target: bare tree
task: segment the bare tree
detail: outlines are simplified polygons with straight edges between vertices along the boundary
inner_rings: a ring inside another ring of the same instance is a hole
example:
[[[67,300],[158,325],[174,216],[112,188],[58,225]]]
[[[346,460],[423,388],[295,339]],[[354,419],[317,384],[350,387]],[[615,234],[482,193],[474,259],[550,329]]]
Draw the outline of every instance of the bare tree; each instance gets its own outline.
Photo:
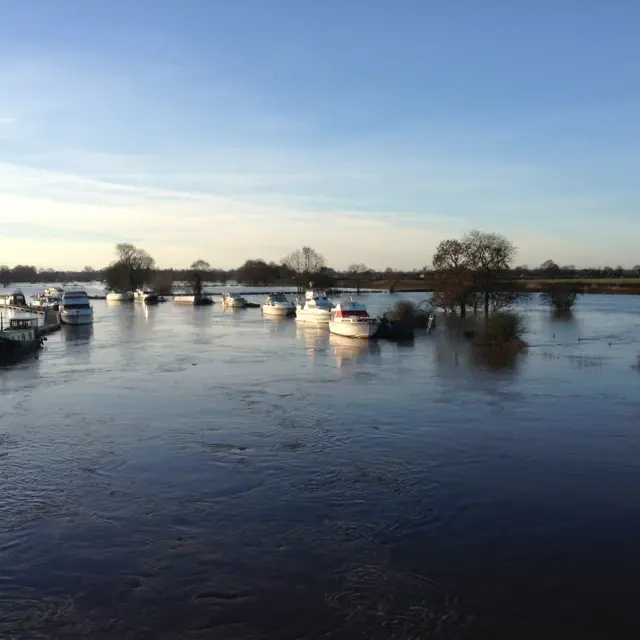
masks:
[[[362,263],[357,263],[349,266],[348,268],[348,272],[351,278],[355,282],[357,293],[358,295],[360,292],[361,283],[365,276],[369,271],[368,267]]]
[[[505,285],[505,280],[510,271],[511,265],[516,252],[515,246],[506,238],[499,234],[482,232],[474,230],[464,236],[462,242],[464,246],[464,252],[467,257],[469,266],[473,271],[476,289],[483,294],[485,315],[489,314],[492,296],[503,289]]]
[[[438,246],[432,261],[435,272],[433,276],[435,290],[431,300],[434,305],[455,312],[459,308],[461,317],[465,317],[467,305],[471,302],[470,298],[473,292],[474,282],[469,257],[465,243],[458,240],[444,240]]]
[[[306,246],[293,252],[284,258],[283,263],[294,275],[298,286],[300,290],[306,287],[314,280],[314,276],[321,274],[326,265],[324,257],[311,248]]]
[[[154,267],[155,261],[145,250],[140,249],[129,243],[121,243],[116,245],[115,250],[118,259],[106,269],[105,274],[109,286],[116,288],[120,288],[133,290],[146,282],[149,278]]]
[[[192,263],[187,275],[188,277],[188,282],[191,290],[195,296],[200,296],[202,293],[204,281],[207,273],[211,270],[211,266],[206,260],[198,259]]]

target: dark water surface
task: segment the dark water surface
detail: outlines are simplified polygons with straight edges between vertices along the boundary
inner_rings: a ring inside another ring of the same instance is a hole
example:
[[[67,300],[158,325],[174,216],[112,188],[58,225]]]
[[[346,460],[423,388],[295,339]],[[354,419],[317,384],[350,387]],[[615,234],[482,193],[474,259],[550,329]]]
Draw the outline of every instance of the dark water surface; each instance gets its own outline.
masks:
[[[89,329],[64,327],[37,357],[0,370],[0,638],[278,638],[637,638],[640,628],[636,613],[640,590],[640,371],[633,368],[640,353],[640,298],[593,296],[582,298],[572,321],[554,321],[535,304],[527,312],[531,349],[505,369],[490,372],[441,321],[433,335],[419,337],[413,346],[359,344],[285,321],[263,319],[258,309],[222,312],[218,305],[207,309],[95,302],[96,323]],[[374,312],[388,306],[396,297],[373,293],[362,298]]]

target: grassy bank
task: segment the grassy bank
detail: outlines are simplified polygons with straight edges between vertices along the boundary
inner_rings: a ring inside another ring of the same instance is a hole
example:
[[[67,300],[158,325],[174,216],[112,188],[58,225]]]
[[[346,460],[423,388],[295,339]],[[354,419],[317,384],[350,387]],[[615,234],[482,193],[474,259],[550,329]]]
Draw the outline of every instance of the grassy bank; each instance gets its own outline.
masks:
[[[583,294],[617,294],[640,295],[640,278],[605,278],[583,279],[561,278],[559,279],[515,280],[516,290],[522,292],[528,292],[532,293],[544,291],[549,284],[572,284]],[[433,286],[429,279],[424,280],[403,280],[399,281],[381,280],[372,282],[362,283],[363,288],[379,289],[387,291],[393,287],[395,292],[433,292]]]

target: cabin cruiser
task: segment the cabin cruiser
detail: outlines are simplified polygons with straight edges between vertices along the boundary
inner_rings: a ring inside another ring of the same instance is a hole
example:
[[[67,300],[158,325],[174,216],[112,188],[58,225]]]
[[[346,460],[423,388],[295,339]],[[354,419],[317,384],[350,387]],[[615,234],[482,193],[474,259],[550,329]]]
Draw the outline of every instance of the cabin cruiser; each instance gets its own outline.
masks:
[[[33,308],[44,311],[50,309],[54,311],[58,311],[62,296],[63,289],[58,287],[51,287],[32,296],[30,306]]]
[[[236,293],[223,293],[221,300],[221,305],[226,307],[239,308],[243,308],[247,306],[247,300],[243,297]]]
[[[329,325],[330,332],[337,335],[354,338],[364,338],[366,339],[374,337],[379,328],[379,320],[376,318],[371,318],[368,313],[365,305],[352,301],[347,302],[342,302],[335,307],[334,313]]]
[[[295,303],[287,299],[287,297],[282,293],[275,293],[268,296],[262,306],[262,311],[264,315],[285,316],[294,315],[296,311],[296,307]]]
[[[202,293],[198,293],[200,294],[174,295],[173,299],[174,303],[184,304],[194,306],[202,306],[213,305],[214,301],[209,297]]]
[[[313,288],[313,284],[311,284],[310,289],[306,291],[304,300],[298,303],[296,307],[296,319],[300,322],[323,323],[328,323],[331,319],[334,306],[327,298],[325,292],[321,290]]]
[[[133,300],[133,295],[131,292],[119,290],[111,290],[106,296],[106,300],[112,302],[124,302]]]
[[[93,310],[90,306],[88,296],[85,290],[80,288],[66,289],[63,294],[58,314],[61,323],[71,325],[84,325],[93,323]]]
[[[157,304],[159,300],[158,294],[151,289],[145,285],[140,287],[135,291],[134,298],[136,301],[140,301],[146,304]]]
[[[16,290],[11,293],[6,293],[0,294],[0,306],[9,306],[28,307],[26,299],[21,290]]]

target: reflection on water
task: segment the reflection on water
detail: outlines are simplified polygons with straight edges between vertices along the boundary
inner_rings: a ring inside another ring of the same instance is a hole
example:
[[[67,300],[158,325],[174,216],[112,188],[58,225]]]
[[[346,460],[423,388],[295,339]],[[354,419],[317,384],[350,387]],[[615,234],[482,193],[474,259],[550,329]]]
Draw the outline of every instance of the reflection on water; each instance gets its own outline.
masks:
[[[63,325],[61,328],[61,333],[64,341],[67,342],[88,343],[93,338],[94,330],[94,326],[91,324],[87,325]]]
[[[334,352],[338,366],[341,367],[351,362],[362,362],[371,358],[380,356],[381,351],[380,347],[376,341],[350,338],[333,334],[330,334],[329,340]]]
[[[418,335],[411,346],[330,336],[328,328],[268,319],[257,308],[229,314],[218,308],[94,304],[95,324],[53,333],[39,357],[0,371],[0,638],[150,638],[166,640],[193,638],[286,640],[329,637],[341,640],[407,638],[606,638],[615,623],[620,637],[638,637],[639,519],[637,488],[640,484],[639,377],[632,368],[640,349],[640,301],[627,296],[582,298],[571,321],[557,322],[533,303],[526,312],[531,347],[496,375],[494,362],[478,362],[459,320],[440,318],[431,336]],[[372,315],[390,306],[395,296],[366,294]]]
[[[310,359],[314,359],[317,353],[325,349],[329,342],[330,333],[327,325],[317,325],[309,323],[302,323],[296,322],[296,337],[302,341],[305,345],[307,354]]]

